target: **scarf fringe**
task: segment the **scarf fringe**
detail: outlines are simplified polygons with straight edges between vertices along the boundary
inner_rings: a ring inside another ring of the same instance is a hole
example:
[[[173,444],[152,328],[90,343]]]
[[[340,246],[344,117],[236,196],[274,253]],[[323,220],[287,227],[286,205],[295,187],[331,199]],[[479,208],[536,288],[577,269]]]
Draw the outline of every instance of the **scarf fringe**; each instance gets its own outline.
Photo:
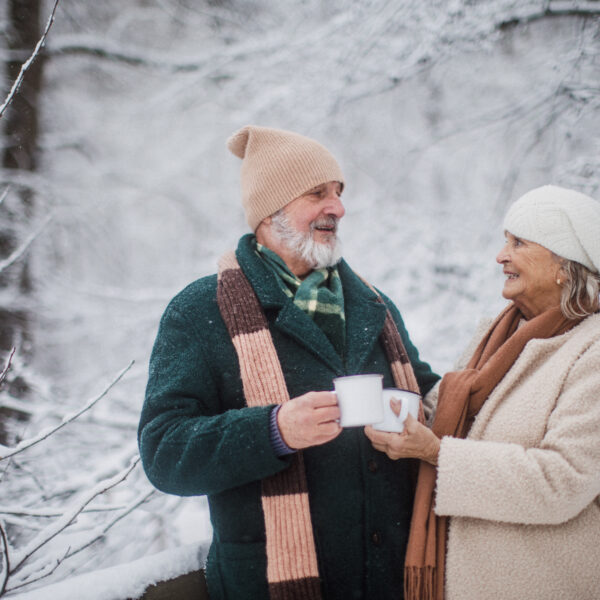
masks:
[[[431,566],[424,567],[406,567],[404,574],[404,596],[405,600],[434,600],[436,595],[436,568]]]

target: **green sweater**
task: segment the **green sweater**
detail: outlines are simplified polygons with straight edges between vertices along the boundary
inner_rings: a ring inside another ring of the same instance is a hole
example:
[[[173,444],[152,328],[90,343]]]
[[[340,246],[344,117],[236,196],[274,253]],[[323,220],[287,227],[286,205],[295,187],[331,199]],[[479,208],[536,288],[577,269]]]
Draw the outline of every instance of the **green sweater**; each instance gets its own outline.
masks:
[[[269,439],[269,415],[273,406],[246,408],[237,356],[218,309],[216,298],[216,274],[193,282],[172,300],[163,315],[150,362],[149,380],[138,433],[141,456],[148,478],[159,490],[183,496],[208,495],[213,535],[206,571],[211,599],[259,600],[268,598],[266,583],[265,535],[260,480],[288,467],[289,457],[276,457]],[[361,428],[347,428],[332,442],[304,450],[309,496],[324,598],[346,600],[353,598],[396,599],[401,598],[403,563],[414,493],[415,463],[409,460],[392,461],[374,449]],[[319,327],[283,293],[273,274],[253,251],[252,235],[242,236],[235,256],[252,285],[266,314],[291,399],[312,390],[331,390],[333,378],[344,374],[383,373],[385,388],[394,386],[385,354],[378,338],[384,324],[385,308],[343,261],[338,265],[344,292],[347,327],[345,364]],[[384,296],[398,327],[423,394],[440,378],[418,356],[395,306]]]

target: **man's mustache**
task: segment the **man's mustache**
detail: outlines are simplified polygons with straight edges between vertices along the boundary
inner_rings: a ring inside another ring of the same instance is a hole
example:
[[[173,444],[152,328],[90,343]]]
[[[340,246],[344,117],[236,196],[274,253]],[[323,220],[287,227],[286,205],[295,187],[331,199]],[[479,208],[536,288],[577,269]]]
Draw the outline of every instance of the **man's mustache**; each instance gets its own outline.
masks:
[[[317,229],[328,229],[335,233],[337,232],[337,228],[339,221],[338,217],[330,216],[328,217],[324,217],[311,222],[310,227],[310,231],[312,232]]]

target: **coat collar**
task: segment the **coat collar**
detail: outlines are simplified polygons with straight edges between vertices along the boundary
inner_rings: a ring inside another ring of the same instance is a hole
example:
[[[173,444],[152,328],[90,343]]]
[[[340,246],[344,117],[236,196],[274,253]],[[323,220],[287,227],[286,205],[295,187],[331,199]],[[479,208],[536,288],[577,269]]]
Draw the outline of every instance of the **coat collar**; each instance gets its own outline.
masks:
[[[338,265],[344,296],[346,324],[346,357],[345,364],[321,329],[284,294],[271,271],[256,254],[253,234],[247,234],[240,239],[236,252],[236,256],[242,270],[251,283],[260,303],[265,310],[272,309],[278,312],[274,326],[287,335],[291,337],[300,345],[326,363],[338,375],[360,373],[376,342],[383,328],[387,308],[377,301],[374,293],[363,283],[343,259]]]

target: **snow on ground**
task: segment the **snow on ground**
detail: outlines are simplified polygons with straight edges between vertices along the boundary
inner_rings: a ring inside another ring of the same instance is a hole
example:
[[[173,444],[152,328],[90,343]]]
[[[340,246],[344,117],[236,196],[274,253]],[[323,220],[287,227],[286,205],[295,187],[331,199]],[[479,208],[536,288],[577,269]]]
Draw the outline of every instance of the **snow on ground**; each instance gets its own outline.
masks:
[[[26,424],[28,438],[73,411],[134,358],[132,371],[85,418],[55,438],[58,445],[23,454],[22,469],[12,482],[2,481],[3,503],[61,511],[74,492],[112,475],[135,450],[136,427],[144,392],[148,357],[161,314],[171,296],[193,279],[214,272],[217,257],[247,231],[239,196],[239,161],[225,149],[225,138],[247,122],[291,129],[322,141],[339,160],[347,180],[341,235],[349,264],[394,300],[422,357],[441,373],[453,366],[481,317],[495,315],[503,305],[501,268],[493,260],[503,241],[501,223],[506,206],[526,189],[549,182],[572,186],[596,196],[598,164],[598,18],[542,17],[549,3],[541,0],[484,2],[453,0],[442,10],[440,1],[280,1],[254,0],[201,3],[167,0],[138,2],[62,0],[47,45],[57,51],[47,60],[42,108],[39,216],[53,215],[51,224],[33,246],[31,269],[36,279],[34,359],[39,420]],[[187,565],[175,548],[209,541],[210,525],[205,499],[179,499],[158,493],[113,527],[102,540],[43,580],[53,586],[11,598],[87,599],[127,597],[122,585],[147,584],[161,569]],[[95,509],[126,504],[145,491],[147,483],[138,468],[120,491],[112,491]],[[66,52],[74,37],[91,48],[114,49],[142,58],[140,64]],[[31,536],[45,523],[32,516],[33,531],[22,526],[22,517],[12,517],[12,524]],[[82,533],[105,512],[82,515],[76,525]],[[120,563],[125,564],[56,584],[63,577]],[[67,548],[67,542],[57,538],[55,552]],[[151,557],[129,563],[146,552]],[[45,497],[38,507],[40,487]]]
[[[148,586],[162,581],[166,581],[201,568],[206,558],[206,548],[193,544],[151,555],[132,562],[84,574],[29,592],[10,596],[11,600],[124,600],[128,598],[138,598]]]

